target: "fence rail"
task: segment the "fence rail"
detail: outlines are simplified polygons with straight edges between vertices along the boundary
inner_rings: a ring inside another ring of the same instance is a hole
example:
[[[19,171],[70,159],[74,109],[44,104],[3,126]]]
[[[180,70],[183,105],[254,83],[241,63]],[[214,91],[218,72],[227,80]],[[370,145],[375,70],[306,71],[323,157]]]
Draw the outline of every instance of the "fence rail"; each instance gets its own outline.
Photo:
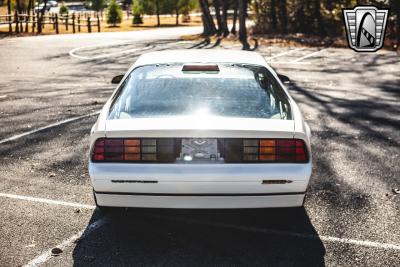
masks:
[[[41,33],[46,25],[52,25],[52,29],[58,35],[60,31],[60,27],[65,27],[65,31],[69,32],[72,28],[72,33],[81,32],[82,28],[86,28],[87,32],[91,33],[94,26],[97,30],[97,32],[101,32],[101,26],[99,14],[94,12],[89,13],[85,12],[60,15],[56,13],[47,13],[42,16],[40,13],[32,14],[20,14],[15,11],[14,15],[9,14],[7,15],[0,15],[0,25],[9,25],[8,30],[10,33],[14,32],[16,33],[29,32],[29,30],[34,33],[35,32]]]

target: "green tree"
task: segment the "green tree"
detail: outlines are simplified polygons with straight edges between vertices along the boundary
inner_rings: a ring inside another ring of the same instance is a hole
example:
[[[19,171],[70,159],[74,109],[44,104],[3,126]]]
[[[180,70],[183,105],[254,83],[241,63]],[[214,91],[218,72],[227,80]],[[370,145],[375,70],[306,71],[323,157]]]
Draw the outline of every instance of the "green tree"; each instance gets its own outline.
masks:
[[[62,2],[60,8],[59,7],[59,12],[61,15],[66,14],[70,11],[69,10],[68,7],[63,3],[65,2]]]
[[[110,4],[108,8],[107,17],[107,24],[111,24],[115,28],[117,24],[121,23],[123,15],[122,12],[121,7],[117,4],[115,0],[111,0]]]
[[[179,23],[179,15],[181,14],[185,16],[188,16],[190,11],[191,11],[197,7],[197,0],[162,0],[164,1],[160,1],[161,7],[161,13],[164,14],[168,14],[175,15],[176,19],[176,25],[180,24]]]
[[[92,10],[94,10],[98,12],[102,10],[103,10],[106,5],[106,0],[89,0],[90,4]]]
[[[178,4],[178,12],[182,14],[183,16],[183,22],[188,19],[188,18],[190,11],[194,10],[194,9],[198,8],[198,1],[196,0],[179,0]]]
[[[132,7],[133,19],[132,23],[135,25],[139,24],[143,24],[143,21],[142,16],[144,11],[144,7],[142,1],[138,0],[135,0],[133,3]]]

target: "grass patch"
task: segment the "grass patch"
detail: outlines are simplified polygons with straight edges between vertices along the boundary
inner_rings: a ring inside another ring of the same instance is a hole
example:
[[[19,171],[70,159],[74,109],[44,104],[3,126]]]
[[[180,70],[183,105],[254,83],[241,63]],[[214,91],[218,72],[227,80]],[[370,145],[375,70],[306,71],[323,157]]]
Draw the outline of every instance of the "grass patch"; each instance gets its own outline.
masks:
[[[106,23],[105,16],[103,21],[100,21],[101,27],[101,32],[117,32],[134,31],[152,29],[157,28],[157,20],[156,16],[151,16],[143,18],[143,24],[139,25],[132,25],[132,18],[130,15],[129,19],[125,17],[120,25],[114,27]],[[178,25],[175,24],[175,17],[170,16],[166,17],[160,17],[161,24],[160,28],[165,27],[188,26],[198,26],[202,25],[201,17],[192,17],[191,22],[187,23],[182,23],[180,17],[180,24]],[[69,25],[67,30],[65,25],[59,23],[59,34],[69,34],[73,33],[73,29],[71,25]],[[57,34],[52,24],[46,24],[43,29],[43,34],[49,35],[50,34]],[[0,25],[0,33],[7,34],[8,32],[8,25]],[[17,36],[29,35],[33,35],[36,33],[32,33],[32,25],[28,25],[28,33],[22,33]],[[87,33],[88,31],[87,26],[81,26],[81,30],[80,33]],[[92,32],[98,32],[97,26],[92,26]],[[76,25],[76,33],[79,33],[78,28]],[[86,21],[81,21],[81,23],[86,25]],[[23,28],[25,31],[25,23],[23,23]],[[15,26],[13,26],[13,31],[15,31]]]

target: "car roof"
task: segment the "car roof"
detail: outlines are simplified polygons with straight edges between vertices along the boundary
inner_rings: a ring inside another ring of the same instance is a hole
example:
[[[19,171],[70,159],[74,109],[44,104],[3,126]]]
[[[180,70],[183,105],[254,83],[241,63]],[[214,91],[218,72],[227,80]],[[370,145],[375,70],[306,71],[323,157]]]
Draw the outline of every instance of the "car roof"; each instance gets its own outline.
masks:
[[[266,62],[264,58],[259,54],[255,52],[235,50],[209,49],[187,49],[185,50],[170,50],[151,52],[141,55],[135,63],[134,66],[135,68],[140,66],[147,65],[159,64],[176,63],[231,63],[250,64],[266,66]]]

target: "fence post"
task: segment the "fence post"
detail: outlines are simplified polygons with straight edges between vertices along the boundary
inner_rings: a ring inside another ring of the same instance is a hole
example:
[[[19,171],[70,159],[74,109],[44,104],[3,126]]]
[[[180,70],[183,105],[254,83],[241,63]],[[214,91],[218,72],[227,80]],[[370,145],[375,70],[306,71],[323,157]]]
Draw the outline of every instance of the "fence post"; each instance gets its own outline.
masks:
[[[102,31],[101,30],[100,22],[99,15],[97,12],[97,22],[98,32]]]
[[[18,14],[20,26],[19,29],[20,27],[20,31],[22,34],[23,30],[23,17],[20,15],[22,14]]]
[[[56,14],[53,13],[51,16],[52,26],[53,24],[53,30],[55,30],[55,18]]]
[[[46,26],[46,16],[48,15],[44,14],[42,15],[44,16],[40,16],[40,26],[41,24],[40,30],[41,34],[43,32],[43,28],[44,30]]]
[[[37,32],[40,33],[41,33],[41,28],[42,26],[41,23],[42,25],[41,21],[40,12],[37,12]]]
[[[15,17],[15,32],[18,33],[19,33],[19,19],[18,14],[16,9],[14,13]]]
[[[23,17],[21,17],[20,19],[19,17],[20,23],[20,31],[22,34],[23,30]]]
[[[55,26],[56,34],[59,34],[59,25],[58,14],[55,14]]]
[[[68,31],[68,26],[69,18],[69,14],[68,12],[65,18],[64,16],[65,20],[66,31]]]
[[[36,17],[33,12],[32,19],[32,33],[36,32],[35,31],[36,21]]]
[[[91,33],[91,21],[90,16],[88,16],[87,21],[88,32]]]
[[[78,32],[82,31],[81,30],[80,18],[80,14],[78,14],[78,22],[77,20],[78,24]]]
[[[76,31],[75,26],[75,13],[73,13],[72,16],[72,23],[73,33],[77,32]]]
[[[26,14],[25,25],[25,32],[28,32],[28,28],[30,16],[30,13],[28,13]]]
[[[12,13],[8,14],[8,19],[9,29],[9,33],[13,32],[12,31],[12,14],[10,14]]]

